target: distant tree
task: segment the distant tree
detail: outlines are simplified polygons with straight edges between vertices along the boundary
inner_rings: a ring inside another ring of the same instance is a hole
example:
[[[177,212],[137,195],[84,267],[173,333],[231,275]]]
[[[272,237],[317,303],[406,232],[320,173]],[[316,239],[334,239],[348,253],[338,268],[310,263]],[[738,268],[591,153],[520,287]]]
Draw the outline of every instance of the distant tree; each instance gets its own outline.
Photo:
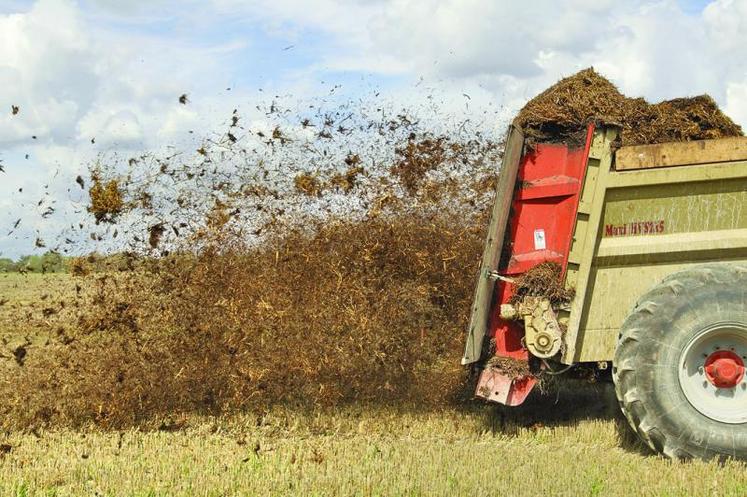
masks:
[[[17,270],[21,271],[32,272],[41,272],[41,256],[37,255],[26,255],[19,258],[17,262]]]
[[[50,272],[57,273],[64,272],[66,269],[65,258],[57,252],[49,251],[41,256],[41,272]]]
[[[15,271],[15,263],[12,259],[8,258],[0,258],[0,272],[11,272]]]
[[[0,259],[0,272],[24,272],[47,273],[60,273],[69,271],[68,265],[71,258],[63,256],[55,251],[48,251],[41,255],[26,255],[22,256],[15,262],[7,258]]]

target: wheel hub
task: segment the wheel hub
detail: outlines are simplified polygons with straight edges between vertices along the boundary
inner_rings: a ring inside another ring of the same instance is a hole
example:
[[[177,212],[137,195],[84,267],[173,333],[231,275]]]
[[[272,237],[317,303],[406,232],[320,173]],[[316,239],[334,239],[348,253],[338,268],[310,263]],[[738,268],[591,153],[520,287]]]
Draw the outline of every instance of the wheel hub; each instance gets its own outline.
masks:
[[[705,362],[704,368],[706,376],[710,383],[718,388],[734,388],[741,382],[744,377],[745,371],[744,362],[736,353],[726,350],[720,350],[709,355]]]
[[[715,421],[732,424],[740,424],[747,423],[747,372],[744,364],[747,359],[747,323],[729,322],[719,322],[699,330],[685,347],[680,356],[678,374],[680,386],[688,402],[703,415]]]

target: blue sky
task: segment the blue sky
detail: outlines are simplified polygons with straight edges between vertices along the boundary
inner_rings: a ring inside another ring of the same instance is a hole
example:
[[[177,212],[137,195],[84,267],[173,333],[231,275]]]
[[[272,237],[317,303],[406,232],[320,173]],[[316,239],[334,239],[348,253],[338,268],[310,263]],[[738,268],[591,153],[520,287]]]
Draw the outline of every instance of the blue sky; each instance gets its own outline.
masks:
[[[686,12],[690,14],[697,14],[703,11],[703,10],[712,0],[678,0],[679,6]]]
[[[0,1],[0,134],[0,159],[6,170],[0,177],[0,256],[14,257],[32,250],[35,237],[57,237],[86,199],[59,178],[73,178],[101,153],[129,153],[185,144],[192,137],[219,127],[234,107],[250,113],[255,104],[279,94],[303,101],[325,95],[337,84],[340,98],[352,98],[375,87],[386,102],[411,107],[425,104],[424,85],[445,95],[445,111],[466,116],[487,106],[503,109],[503,118],[495,123],[496,130],[529,98],[559,78],[591,65],[614,81],[627,94],[655,100],[709,92],[736,121],[747,126],[747,0],[536,0],[532,2],[460,0],[305,0],[246,1],[238,0],[79,0]],[[40,195],[59,208],[51,220],[41,220],[37,202]],[[190,105],[181,107],[175,100],[182,93],[189,93]],[[21,228],[6,236],[17,219],[22,219]],[[11,116],[10,105],[20,105],[19,115]],[[465,106],[464,93],[471,95],[470,106]]]

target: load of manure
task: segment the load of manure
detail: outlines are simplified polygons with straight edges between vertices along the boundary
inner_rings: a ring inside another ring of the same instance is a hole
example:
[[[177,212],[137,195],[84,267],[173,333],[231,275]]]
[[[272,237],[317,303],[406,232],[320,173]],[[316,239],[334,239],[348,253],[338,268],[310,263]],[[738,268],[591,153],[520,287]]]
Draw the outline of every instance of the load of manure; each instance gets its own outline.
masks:
[[[676,99],[650,104],[642,98],[631,98],[624,95],[607,79],[595,72],[593,68],[588,68],[561,80],[529,101],[516,117],[515,122],[523,128],[528,139],[535,142],[556,142],[583,143],[584,131],[589,123],[617,124],[622,127],[622,145],[637,145],[743,136],[742,129],[720,110],[714,100],[708,95]]]
[[[511,301],[513,303],[517,303],[525,296],[545,297],[554,305],[560,305],[568,303],[573,299],[575,292],[573,289],[565,288],[563,279],[562,268],[559,264],[552,262],[544,262],[535,266],[515,279],[514,284],[514,292]]]

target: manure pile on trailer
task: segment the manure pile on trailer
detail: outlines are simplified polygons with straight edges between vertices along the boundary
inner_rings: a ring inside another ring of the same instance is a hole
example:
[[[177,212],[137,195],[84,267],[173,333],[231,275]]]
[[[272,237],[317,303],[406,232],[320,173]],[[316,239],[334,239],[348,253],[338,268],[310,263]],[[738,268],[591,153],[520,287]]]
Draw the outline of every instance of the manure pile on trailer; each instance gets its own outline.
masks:
[[[608,80],[590,68],[560,81],[529,101],[516,117],[516,121],[525,131],[526,137],[537,142],[553,142],[571,140],[583,139],[583,131],[588,123],[599,123],[616,124],[622,126],[622,145],[635,145],[722,138],[743,135],[741,128],[720,110],[714,100],[708,94],[689,98],[681,98],[650,104],[642,98],[631,98],[624,95]]]
[[[89,185],[92,238],[117,255],[81,258],[74,264],[76,293],[65,302],[48,303],[76,316],[59,323],[48,346],[28,346],[23,364],[0,358],[0,427],[96,424],[103,427],[179,428],[183,415],[261,410],[277,404],[307,407],[369,402],[437,406],[465,399],[471,392],[465,386],[467,374],[459,365],[501,146],[489,133],[492,115],[483,122],[457,120],[405,111],[394,112],[353,101],[332,109],[320,105],[289,110],[274,102],[262,110],[263,126],[251,124],[234,111],[222,132],[181,153],[101,157],[91,169]],[[588,69],[555,85],[528,103],[516,119],[535,141],[574,139],[589,121],[621,123],[624,144],[738,135],[742,132],[707,97],[650,104],[621,96],[610,82]],[[548,266],[523,280],[526,293],[542,292],[539,272],[552,279],[556,299],[569,298],[557,284],[557,269]],[[29,317],[50,326],[51,316]]]

